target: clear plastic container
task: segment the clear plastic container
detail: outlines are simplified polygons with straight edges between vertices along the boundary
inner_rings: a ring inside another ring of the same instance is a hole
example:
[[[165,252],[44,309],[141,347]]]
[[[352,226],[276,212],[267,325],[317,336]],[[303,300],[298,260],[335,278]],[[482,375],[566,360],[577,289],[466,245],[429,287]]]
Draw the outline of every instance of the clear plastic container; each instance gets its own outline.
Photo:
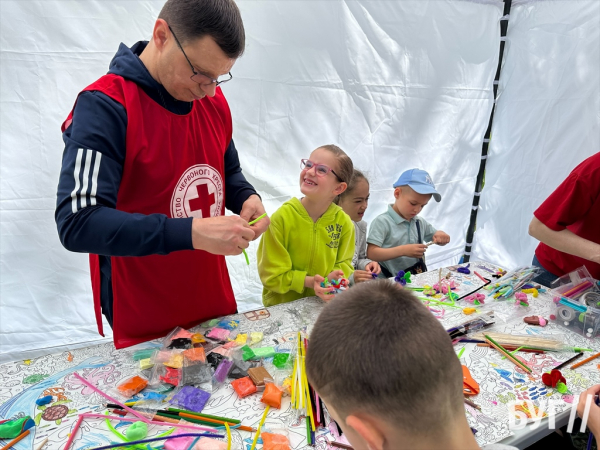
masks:
[[[552,291],[553,299],[556,305],[556,322],[572,331],[589,338],[594,338],[600,336],[600,290],[597,280],[591,277],[584,265],[574,271],[559,278],[552,283]]]

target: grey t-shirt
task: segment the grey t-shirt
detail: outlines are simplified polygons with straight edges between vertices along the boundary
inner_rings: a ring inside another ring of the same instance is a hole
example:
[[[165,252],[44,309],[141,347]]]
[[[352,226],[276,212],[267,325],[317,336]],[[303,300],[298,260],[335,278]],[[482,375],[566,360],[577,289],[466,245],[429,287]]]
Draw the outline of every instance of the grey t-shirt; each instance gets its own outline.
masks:
[[[416,222],[418,219],[420,225],[421,233],[421,240],[423,243],[432,240],[434,234],[437,230],[424,219],[418,216],[410,220],[406,220],[394,211],[392,205],[388,205],[388,210],[384,213],[378,216],[370,225],[367,242],[383,248],[389,248],[403,245],[419,243]],[[417,258],[405,257],[400,257],[379,263],[393,275],[415,264],[418,260]]]
[[[352,263],[355,270],[365,270],[367,264],[368,264],[372,261],[367,258],[367,224],[363,219],[359,222],[353,222],[355,229],[355,251]]]

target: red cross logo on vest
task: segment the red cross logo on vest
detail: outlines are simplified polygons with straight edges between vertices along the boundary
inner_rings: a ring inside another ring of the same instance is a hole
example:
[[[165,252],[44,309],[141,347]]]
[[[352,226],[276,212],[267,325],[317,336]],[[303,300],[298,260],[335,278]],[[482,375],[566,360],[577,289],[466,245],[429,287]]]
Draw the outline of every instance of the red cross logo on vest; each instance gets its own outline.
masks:
[[[195,185],[198,197],[194,199],[189,200],[189,208],[193,216],[196,211],[200,211],[200,218],[210,217],[210,207],[215,204],[216,200],[214,193],[209,193],[208,187],[209,186],[205,183]],[[206,215],[201,212],[203,211],[207,211]]]
[[[204,164],[200,164],[191,167],[184,172],[175,187],[171,202],[171,217],[176,218],[194,217],[201,218],[214,217],[221,214],[223,199],[223,183],[220,173],[211,166]]]

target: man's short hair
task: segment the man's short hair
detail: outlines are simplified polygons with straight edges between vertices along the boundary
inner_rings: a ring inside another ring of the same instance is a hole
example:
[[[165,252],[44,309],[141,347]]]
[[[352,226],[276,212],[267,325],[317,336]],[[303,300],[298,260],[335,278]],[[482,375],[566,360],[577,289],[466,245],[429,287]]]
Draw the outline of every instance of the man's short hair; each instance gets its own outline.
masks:
[[[245,46],[245,32],[240,12],[234,0],[167,0],[158,17],[164,19],[176,34],[182,45],[188,42],[208,35],[212,37],[226,55],[230,58],[238,58],[243,53]]]
[[[338,295],[326,305],[318,318],[310,335],[306,363],[307,376],[313,386],[331,405],[344,420],[349,414],[366,413],[380,417],[413,435],[431,434],[443,430],[454,422],[452,415],[463,414],[462,370],[448,334],[437,320],[412,293],[387,280],[364,282]]]

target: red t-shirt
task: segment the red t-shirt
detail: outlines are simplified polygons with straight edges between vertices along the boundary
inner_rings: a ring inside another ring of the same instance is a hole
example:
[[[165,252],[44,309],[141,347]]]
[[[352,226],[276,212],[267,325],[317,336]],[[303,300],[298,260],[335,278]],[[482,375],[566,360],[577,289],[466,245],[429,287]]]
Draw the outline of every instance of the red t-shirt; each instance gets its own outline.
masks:
[[[535,217],[552,230],[559,231],[566,229],[583,238],[596,243],[600,243],[600,152],[590,157],[577,166],[563,182],[541,205],[534,213]],[[541,242],[535,252],[537,258],[544,268],[557,276],[561,276],[584,265],[595,279],[600,279],[600,264],[594,263],[588,260],[559,251]]]

